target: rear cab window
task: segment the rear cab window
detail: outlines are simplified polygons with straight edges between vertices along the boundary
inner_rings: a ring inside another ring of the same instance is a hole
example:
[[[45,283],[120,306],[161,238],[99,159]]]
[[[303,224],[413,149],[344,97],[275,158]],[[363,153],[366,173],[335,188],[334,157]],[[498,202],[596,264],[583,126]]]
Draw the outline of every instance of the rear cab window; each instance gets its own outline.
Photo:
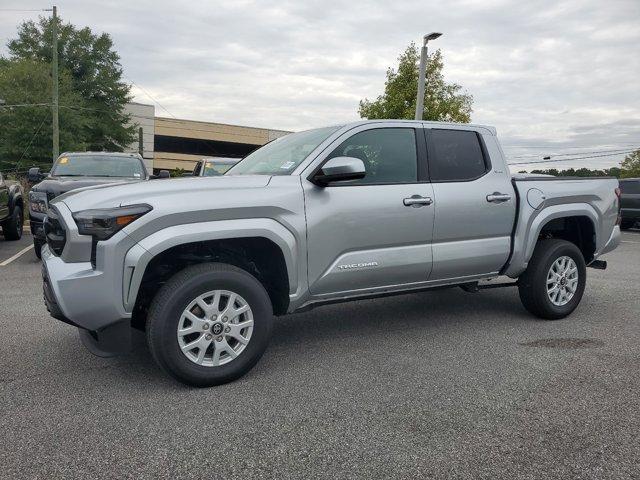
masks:
[[[442,129],[426,129],[430,178],[432,182],[457,182],[471,181],[481,177],[490,170],[490,165],[485,153],[478,133],[470,130]]]

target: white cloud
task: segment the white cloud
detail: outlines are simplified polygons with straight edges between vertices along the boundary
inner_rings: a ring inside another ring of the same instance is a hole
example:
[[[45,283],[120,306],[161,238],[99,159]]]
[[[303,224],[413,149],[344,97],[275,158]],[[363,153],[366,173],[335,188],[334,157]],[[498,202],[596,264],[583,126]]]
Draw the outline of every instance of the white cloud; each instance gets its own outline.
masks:
[[[396,65],[396,59],[410,41],[418,41],[426,31],[440,31],[445,34],[432,45],[443,49],[446,79],[461,84],[475,98],[473,122],[496,125],[510,157],[546,152],[563,153],[606,149],[605,145],[640,145],[640,50],[640,3],[636,0],[532,0],[525,2],[517,0],[397,1],[371,0],[355,2],[286,0],[183,2],[59,0],[60,16],[75,24],[110,33],[119,52],[126,75],[149,92],[177,117],[295,130],[357,119],[358,100],[375,97],[383,91],[386,67]],[[14,37],[18,21],[36,14],[3,12],[0,18],[0,41]],[[620,161],[620,157],[584,160],[584,165],[607,166]],[[3,0],[2,8],[26,8],[21,0]],[[133,88],[137,102],[151,102],[143,91]]]

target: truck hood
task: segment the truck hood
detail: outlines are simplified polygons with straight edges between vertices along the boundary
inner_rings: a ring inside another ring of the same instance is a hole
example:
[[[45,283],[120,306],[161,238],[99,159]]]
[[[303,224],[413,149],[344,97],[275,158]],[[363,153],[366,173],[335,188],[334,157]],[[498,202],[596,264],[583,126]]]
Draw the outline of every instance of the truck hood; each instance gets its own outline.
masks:
[[[103,185],[85,188],[68,193],[57,198],[56,201],[62,201],[74,212],[82,210],[98,208],[111,208],[123,205],[129,205],[145,203],[153,206],[160,205],[182,204],[193,205],[210,199],[213,192],[219,193],[215,196],[220,201],[239,189],[248,189],[266,187],[271,177],[263,175],[251,176],[241,176],[197,177],[165,179],[160,179],[143,182],[109,185]]]
[[[70,191],[86,187],[100,185],[110,185],[122,183],[140,182],[141,179],[118,177],[99,177],[83,176],[79,177],[63,176],[58,177],[49,177],[31,188],[33,192],[43,192],[47,193],[49,198],[53,198]]]

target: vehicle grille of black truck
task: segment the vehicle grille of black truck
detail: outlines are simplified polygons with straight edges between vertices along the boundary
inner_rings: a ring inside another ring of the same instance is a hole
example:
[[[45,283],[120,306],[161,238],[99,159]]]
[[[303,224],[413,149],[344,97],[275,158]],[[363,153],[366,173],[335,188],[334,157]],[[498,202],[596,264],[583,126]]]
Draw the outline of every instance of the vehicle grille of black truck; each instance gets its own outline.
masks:
[[[66,241],[66,233],[64,228],[61,223],[57,213],[55,212],[53,208],[49,208],[44,223],[44,230],[47,243],[54,254],[58,256],[62,254]]]

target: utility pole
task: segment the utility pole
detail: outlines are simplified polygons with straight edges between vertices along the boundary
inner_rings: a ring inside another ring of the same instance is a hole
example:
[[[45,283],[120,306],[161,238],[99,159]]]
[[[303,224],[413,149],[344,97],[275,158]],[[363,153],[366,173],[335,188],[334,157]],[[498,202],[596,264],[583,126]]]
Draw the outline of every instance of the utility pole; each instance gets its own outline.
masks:
[[[57,8],[54,4],[52,18],[53,22],[52,27],[52,120],[53,134],[52,157],[54,163],[59,155],[59,120],[58,103],[59,99],[58,82],[58,25]]]
[[[441,33],[433,32],[423,37],[423,45],[421,51],[417,97],[415,115],[415,120],[423,120],[424,101],[426,74],[426,66],[428,58],[428,52],[427,45],[430,40],[434,40],[441,36]]]

